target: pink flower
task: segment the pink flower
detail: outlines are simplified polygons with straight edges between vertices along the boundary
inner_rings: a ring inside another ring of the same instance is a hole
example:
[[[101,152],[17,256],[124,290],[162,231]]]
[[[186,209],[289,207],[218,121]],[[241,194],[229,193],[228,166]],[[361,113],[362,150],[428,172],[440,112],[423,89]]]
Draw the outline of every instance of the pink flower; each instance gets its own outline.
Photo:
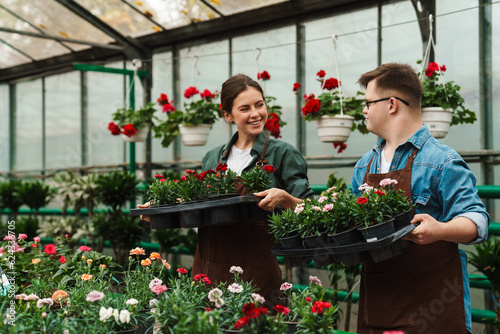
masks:
[[[7,235],[6,235],[3,240],[9,241],[10,240],[15,240],[15,236],[14,234],[10,235],[11,234]]]
[[[33,240],[38,243],[42,241],[41,240],[40,237],[34,237]]]
[[[151,289],[155,286],[158,285],[162,285],[163,283],[163,281],[161,279],[155,278],[149,283],[150,290]]]
[[[298,214],[299,214],[304,210],[304,206],[303,205],[301,206],[302,205],[297,205],[295,208],[294,212]]]
[[[168,290],[166,286],[167,285],[156,285],[151,288],[151,290],[152,292],[157,294],[158,295],[159,295],[164,292]]]
[[[384,179],[380,181],[380,186],[382,187],[393,184],[398,184],[398,181],[394,179],[386,178],[388,179]]]
[[[370,186],[366,183],[363,184],[358,187],[359,192],[360,191],[367,192],[373,189],[374,188]]]
[[[94,302],[99,301],[103,299],[105,295],[101,292],[96,290],[93,290],[87,295],[86,300],[92,302]]]
[[[228,288],[229,291],[233,293],[241,293],[243,291],[243,287],[240,285],[236,283],[232,283],[234,284],[231,284]]]
[[[318,201],[320,203],[322,203],[329,198],[325,197],[327,196],[323,196],[319,198]]]
[[[82,245],[83,246],[79,247],[79,250],[83,252],[86,252],[91,250],[88,246]]]
[[[0,255],[6,254],[5,253],[5,248],[4,247],[0,247]]]
[[[261,304],[265,303],[265,299],[261,295],[256,293],[252,293],[252,297],[253,299]]]
[[[313,206],[312,209],[316,211],[322,211],[322,209],[318,206]]]
[[[310,275],[309,277],[309,281],[312,283],[315,283],[321,286],[322,286],[322,284],[318,277]]]
[[[243,275],[243,269],[241,267],[237,266],[232,266],[229,271],[231,272],[229,273],[235,273],[235,272],[241,275],[242,273]]]
[[[325,212],[329,211],[333,209],[333,204],[326,204],[323,208],[323,212]]]
[[[29,236],[25,235],[27,234],[21,233],[18,235],[18,239],[24,240],[25,239]]]
[[[291,283],[285,282],[281,285],[280,290],[282,291],[286,291],[292,288],[294,286]]]
[[[20,246],[16,243],[14,243],[14,244],[9,250],[10,253],[24,252],[25,248],[26,247],[18,247]],[[13,246],[13,250],[12,248]]]

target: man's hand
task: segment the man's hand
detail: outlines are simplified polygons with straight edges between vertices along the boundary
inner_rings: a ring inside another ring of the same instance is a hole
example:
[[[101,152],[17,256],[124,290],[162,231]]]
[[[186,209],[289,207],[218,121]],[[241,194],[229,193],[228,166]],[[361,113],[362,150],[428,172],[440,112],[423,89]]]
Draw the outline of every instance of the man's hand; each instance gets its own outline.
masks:
[[[264,197],[258,204],[259,207],[267,211],[272,211],[279,206],[285,209],[293,206],[301,201],[300,199],[296,198],[289,194],[284,190],[277,188],[271,188],[261,192],[255,193],[253,195],[260,197]]]
[[[145,221],[150,222],[150,216],[148,215],[140,215],[140,219]],[[150,206],[150,202],[146,202],[148,203],[142,204],[137,205],[138,208],[149,208]]]

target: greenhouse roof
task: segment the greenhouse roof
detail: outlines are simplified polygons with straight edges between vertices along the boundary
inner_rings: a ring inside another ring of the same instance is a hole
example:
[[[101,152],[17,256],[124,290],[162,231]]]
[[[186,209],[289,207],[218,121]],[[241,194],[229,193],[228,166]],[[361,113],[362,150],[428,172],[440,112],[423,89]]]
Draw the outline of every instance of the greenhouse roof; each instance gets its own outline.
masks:
[[[330,1],[308,0],[109,0],[0,0],[0,82],[7,81],[60,69],[77,61],[110,59],[111,57],[124,56],[128,59],[150,57],[153,49],[219,32],[240,28],[279,19],[296,16],[349,4],[368,1],[336,0]]]

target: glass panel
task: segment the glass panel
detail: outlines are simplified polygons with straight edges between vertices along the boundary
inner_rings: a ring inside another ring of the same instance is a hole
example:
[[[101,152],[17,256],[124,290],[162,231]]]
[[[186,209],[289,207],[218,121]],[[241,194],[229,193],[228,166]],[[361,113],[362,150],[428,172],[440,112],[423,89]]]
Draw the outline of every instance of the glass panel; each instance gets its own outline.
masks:
[[[180,52],[180,84],[182,97],[180,103],[175,104],[183,111],[183,102],[189,102],[184,97],[184,92],[187,87],[194,86],[201,92],[208,88],[211,92],[220,91],[222,83],[228,78],[229,69],[228,40],[221,41],[183,49]],[[226,143],[230,135],[229,127],[223,120],[219,120],[213,126],[205,146],[187,146],[181,145],[181,160],[201,161],[207,151],[218,146]],[[196,67],[194,67],[196,61],[195,56],[200,57]],[[200,97],[199,93],[193,98],[197,101]]]
[[[339,78],[334,66],[334,47],[331,36],[335,33],[338,37],[337,44],[337,51],[338,63],[343,94],[347,96],[352,96],[361,89],[356,82],[362,73],[374,69],[377,65],[377,8],[372,8],[327,18],[306,23],[306,80],[301,90],[301,95],[313,93],[317,95],[321,92],[319,83],[316,74],[321,69],[327,72],[326,77],[332,77]],[[337,151],[331,143],[322,143],[318,136],[315,122],[306,122],[306,156],[337,155]],[[340,155],[360,156],[368,151],[378,139],[372,134],[364,135],[355,130],[350,136],[346,144],[348,149]],[[350,184],[352,176],[352,167],[329,169],[314,169],[310,167],[309,171],[310,183],[315,184],[325,184],[329,174],[335,171],[337,177],[344,177],[346,183]]]
[[[65,7],[52,0],[44,0],[30,1],[29,6],[25,1],[11,0],[3,0],[2,3],[7,8],[43,30],[49,35],[60,36],[93,42],[105,44],[114,40],[96,28],[86,21],[75,14]]]
[[[2,57],[0,57],[0,68],[5,68],[22,64],[30,62],[31,60],[0,41],[0,54],[2,54]]]
[[[292,90],[296,77],[295,71],[296,57],[296,49],[295,45],[296,39],[296,30],[295,26],[289,26],[279,29],[275,29],[261,33],[251,34],[233,39],[233,73],[243,73],[248,75],[255,80],[257,80],[257,73],[266,70],[269,74],[271,78],[266,81],[258,80],[266,95],[271,96],[276,98],[275,104],[282,107],[282,120],[288,124],[281,128],[281,136],[280,140],[287,142],[294,146],[297,144],[296,126],[296,110],[295,95]],[[260,54],[256,62],[256,58],[259,53],[255,48],[260,48]]]
[[[34,80],[17,84],[16,97],[16,105],[17,103],[15,133],[16,137],[15,144],[15,153],[14,170],[40,170],[43,168],[42,151],[42,91],[41,80]]]
[[[421,67],[415,62],[423,58],[422,41],[420,35],[420,29],[416,17],[415,9],[410,1],[405,1],[383,6],[382,9],[382,63],[394,62],[407,63],[419,71]]]
[[[80,87],[79,72],[73,72],[65,74],[50,76],[45,80],[46,102],[45,125],[46,169],[65,169],[71,167],[76,167],[82,165],[81,138],[81,124]]]
[[[146,14],[154,21],[159,23],[160,27],[152,22],[148,20],[146,24],[140,29],[135,29],[133,36],[145,35],[156,31],[160,31],[161,27],[170,29],[191,24],[191,23],[205,21],[217,18],[220,16],[209,7],[200,1],[194,0],[171,0],[167,1],[151,0],[135,1],[125,0],[139,11]]]
[[[0,171],[5,172],[9,170],[9,157],[10,159],[9,150],[10,139],[9,136],[10,135],[9,128],[10,121],[9,112],[9,85],[0,85],[0,116],[2,120],[0,123],[0,157],[2,157],[0,160]]]
[[[137,110],[143,107],[144,105],[143,93],[143,89],[139,78],[135,75],[134,91],[135,105],[134,109]],[[145,161],[145,143],[135,143],[135,159],[136,163]],[[129,151],[130,145],[125,143],[126,154],[125,152],[126,161],[130,161],[129,158]],[[130,86],[128,85],[129,81],[128,75],[126,79],[127,85],[127,106],[129,102],[128,94],[130,91]],[[131,62],[128,61],[125,63],[126,69],[133,70],[134,68]]]
[[[123,79],[122,75],[93,72],[87,72],[88,78],[88,137],[87,141],[88,161],[88,165],[106,165],[122,163],[125,161],[124,154],[124,143],[120,136],[112,136],[109,130],[107,129],[108,123],[112,121],[112,114],[119,108],[123,107],[124,103],[123,84]]]
[[[36,38],[19,34],[12,33],[0,32],[0,39],[4,40],[8,43],[36,60],[48,58],[69,52],[69,50],[65,48],[55,41],[46,39]]]
[[[173,64],[172,63],[172,52],[165,52],[153,55],[153,77],[152,100],[155,104],[161,93],[167,94],[170,102],[172,102],[173,96],[172,73]],[[153,138],[152,141],[152,161],[160,163],[162,162],[171,161],[174,159],[172,145],[165,149],[161,144],[161,139]],[[157,116],[161,122],[166,119],[166,113],[161,112],[161,107],[157,105],[159,111]],[[174,101],[175,105],[180,109],[181,103],[180,102]]]
[[[209,3],[216,9],[225,15],[229,15],[243,12],[284,2],[289,0],[257,0],[251,1],[229,0],[220,1],[214,0],[210,0]]]
[[[500,4],[497,3],[492,6],[492,60],[493,69],[492,73],[493,83],[493,110],[495,111],[500,110],[500,90],[497,88],[500,87],[500,15]],[[493,119],[492,129],[493,133],[493,149],[500,150],[500,118],[494,116]],[[498,164],[495,168],[495,184],[500,185],[500,167]],[[497,217],[495,221],[498,221],[500,214],[500,210],[497,210]]]

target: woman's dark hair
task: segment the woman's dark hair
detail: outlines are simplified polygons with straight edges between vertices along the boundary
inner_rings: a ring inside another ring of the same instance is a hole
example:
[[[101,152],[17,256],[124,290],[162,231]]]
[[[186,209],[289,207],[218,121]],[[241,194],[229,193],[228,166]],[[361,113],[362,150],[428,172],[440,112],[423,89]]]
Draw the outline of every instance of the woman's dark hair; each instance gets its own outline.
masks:
[[[257,82],[246,75],[242,74],[236,74],[228,79],[223,83],[220,95],[221,101],[221,109],[225,111],[230,114],[232,110],[233,104],[234,101],[239,94],[244,91],[249,87],[253,87],[261,93],[264,100],[264,93],[261,87]]]

